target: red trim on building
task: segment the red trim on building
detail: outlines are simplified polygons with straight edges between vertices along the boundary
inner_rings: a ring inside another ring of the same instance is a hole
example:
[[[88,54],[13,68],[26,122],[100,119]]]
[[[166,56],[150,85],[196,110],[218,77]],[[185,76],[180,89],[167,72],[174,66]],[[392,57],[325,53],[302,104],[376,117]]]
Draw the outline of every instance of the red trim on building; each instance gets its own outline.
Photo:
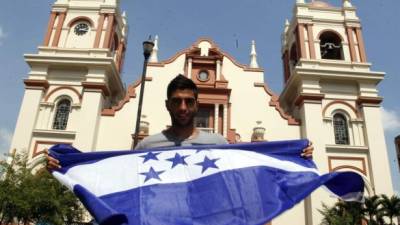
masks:
[[[302,106],[306,100],[317,101],[321,102],[325,95],[323,94],[319,94],[305,93],[301,93],[296,99],[294,102],[295,105],[298,106]]]
[[[272,90],[264,83],[254,83],[254,86],[257,87],[263,87],[266,93],[270,96],[271,96],[271,101],[269,102],[269,106],[271,106],[275,107],[276,111],[278,111],[281,117],[282,118],[288,121],[288,125],[300,125],[301,121],[297,119],[286,113],[280,105],[279,100],[279,96],[272,92]]]
[[[84,89],[84,92],[86,89],[95,90],[99,90],[104,94],[102,95],[108,96],[110,95],[110,91],[106,84],[105,83],[93,82],[83,82],[81,83]]]
[[[350,53],[351,59],[352,62],[356,62],[357,60],[355,46],[353,32],[354,29],[351,27],[346,27],[346,31],[348,40]]]
[[[99,48],[101,38],[103,30],[104,23],[105,17],[105,15],[103,14],[101,14],[98,20],[98,22],[96,34],[94,45],[93,47],[95,48]]]
[[[69,27],[73,26],[76,22],[81,21],[85,21],[89,23],[89,24],[92,28],[94,27],[94,23],[93,20],[88,17],[84,16],[80,16],[76,17],[71,20],[70,21],[67,26]]]
[[[356,114],[357,118],[360,118],[361,116],[359,111],[353,106],[349,103],[341,100],[335,100],[329,103],[323,108],[322,113],[323,117],[325,115],[326,111],[331,105],[338,104],[342,104],[347,106],[352,109],[352,111]]]
[[[307,29],[308,41],[310,56],[311,59],[316,59],[315,47],[313,31],[313,24],[307,24]]]
[[[24,83],[27,89],[28,88],[38,88],[38,87],[40,88],[47,89],[49,88],[49,84],[47,80],[40,80],[30,79],[26,79],[25,78]]]
[[[299,51],[298,53],[300,57],[298,58],[307,58],[306,54],[305,41],[304,31],[305,25],[301,23],[299,23],[297,27],[297,36]]]
[[[332,156],[328,156],[328,164],[329,172],[338,171],[336,170],[345,169],[350,169],[355,170],[367,176],[367,172],[365,159],[361,157],[346,157]],[[360,161],[362,164],[362,168],[359,168],[352,165],[343,165],[335,167],[332,166],[333,163],[332,162],[336,160],[347,161]]]
[[[357,41],[358,43],[359,50],[360,56],[360,61],[363,62],[367,62],[367,60],[365,48],[364,42],[361,30],[361,28],[357,27],[356,29],[355,27]]]
[[[105,39],[103,44],[103,48],[110,48],[111,42],[114,39],[111,37],[115,36],[113,35],[114,23],[115,15],[113,14],[107,14],[108,21],[107,28],[105,36]]]
[[[340,33],[335,30],[331,29],[325,29],[323,30],[322,30],[318,33],[317,38],[319,40],[320,40],[320,36],[324,33],[329,32],[335,33],[340,39],[342,43],[344,40],[344,39]]]
[[[32,154],[32,158],[33,158],[43,153],[44,151],[44,149],[38,151],[38,148],[40,144],[50,145],[63,144],[67,144],[71,145],[73,143],[69,142],[63,142],[47,141],[35,141],[35,142]]]
[[[63,25],[65,20],[66,14],[65,12],[60,12],[58,15],[58,21],[55,33],[52,44],[52,47],[57,47],[58,45],[62,30]]]
[[[365,104],[374,104],[379,105],[383,100],[383,98],[381,97],[371,97],[363,96],[359,96],[356,102],[357,102],[358,105]]]
[[[129,102],[131,98],[136,98],[136,87],[137,87],[141,84],[141,80],[137,80],[134,84],[129,85],[126,93],[124,98],[123,99],[119,101],[117,105],[112,107],[112,108],[107,109],[103,109],[101,115],[104,116],[115,116],[115,113],[123,108],[124,105]],[[152,77],[146,77],[146,81],[152,81]]]
[[[56,17],[57,16],[56,12],[51,12],[51,13],[47,29],[46,35],[44,41],[44,46],[48,46],[50,41],[51,35],[53,30]]]
[[[68,86],[61,86],[59,87],[58,87],[54,89],[48,93],[47,94],[44,99],[47,103],[48,99],[52,96],[51,95],[60,90],[67,89],[73,91],[78,97],[80,101],[82,100],[82,96],[79,92],[79,91],[72,87]]]

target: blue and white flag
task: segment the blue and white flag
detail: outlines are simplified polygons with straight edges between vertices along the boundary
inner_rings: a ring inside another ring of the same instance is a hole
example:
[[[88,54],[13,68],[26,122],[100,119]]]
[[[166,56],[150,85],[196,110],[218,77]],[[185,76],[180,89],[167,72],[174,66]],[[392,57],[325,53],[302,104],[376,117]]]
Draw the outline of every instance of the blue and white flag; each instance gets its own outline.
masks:
[[[300,154],[308,144],[307,140],[287,141],[229,145],[197,146],[162,149],[151,149],[144,151],[119,151],[82,153],[68,145],[56,145],[51,148],[50,154],[59,160],[62,168],[53,172],[54,176],[73,191],[100,225],[108,224],[113,225],[123,224],[138,225],[261,225],[269,221],[305,198],[318,187],[323,186],[338,196],[348,200],[360,200],[364,187],[363,179],[357,174],[351,172],[320,174],[311,160],[302,158]]]

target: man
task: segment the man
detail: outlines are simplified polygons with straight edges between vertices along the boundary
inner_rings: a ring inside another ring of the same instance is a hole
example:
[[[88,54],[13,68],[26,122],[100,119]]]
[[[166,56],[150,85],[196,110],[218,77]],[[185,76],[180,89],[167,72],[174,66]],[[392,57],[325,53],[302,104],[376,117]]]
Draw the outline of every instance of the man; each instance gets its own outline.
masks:
[[[166,107],[170,115],[172,126],[160,133],[147,137],[140,142],[138,144],[134,149],[147,149],[164,147],[179,146],[206,145],[211,145],[228,144],[225,138],[219,134],[202,132],[194,126],[194,119],[198,111],[198,90],[196,84],[190,79],[180,74],[169,83],[167,90],[167,99],[165,102]],[[47,155],[47,167],[50,169],[60,168],[59,161]],[[307,148],[303,150],[302,157],[312,157],[313,147],[311,143]]]
[[[194,126],[194,118],[198,111],[198,91],[197,87],[191,79],[189,79],[182,75],[178,75],[170,82],[167,88],[167,100],[165,101],[165,105],[170,115],[172,126],[160,133],[148,137],[144,139],[137,145],[135,149],[145,149],[161,147],[178,146],[202,145],[219,144],[229,144],[220,134],[213,134],[201,131]]]

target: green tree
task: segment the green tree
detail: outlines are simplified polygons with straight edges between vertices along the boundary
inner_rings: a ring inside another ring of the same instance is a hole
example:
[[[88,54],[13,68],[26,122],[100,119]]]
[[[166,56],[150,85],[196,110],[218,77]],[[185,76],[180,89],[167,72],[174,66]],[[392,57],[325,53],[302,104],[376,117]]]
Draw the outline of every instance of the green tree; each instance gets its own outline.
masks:
[[[400,199],[399,197],[394,195],[389,198],[387,195],[381,195],[380,203],[382,207],[382,211],[384,216],[388,217],[390,222],[390,225],[393,225],[393,218],[395,217],[399,217],[400,215]]]
[[[4,172],[0,177],[0,224],[15,223],[19,224],[40,223],[44,223],[57,225],[65,222],[82,221],[83,210],[75,196],[57,181],[52,177],[50,173],[43,169],[33,174],[31,168],[28,167],[28,162],[26,154],[13,155],[11,163],[1,162],[0,166]]]
[[[373,195],[375,196],[367,197],[365,198],[364,207],[364,213],[368,220],[368,225],[379,225],[378,221],[379,221],[382,216],[382,210],[379,196]]]
[[[364,212],[362,206],[362,204],[358,202],[348,202],[338,201],[334,206],[330,208],[324,204],[323,205],[323,209],[321,210],[320,211],[324,217],[322,222],[321,225],[360,225],[363,218]]]

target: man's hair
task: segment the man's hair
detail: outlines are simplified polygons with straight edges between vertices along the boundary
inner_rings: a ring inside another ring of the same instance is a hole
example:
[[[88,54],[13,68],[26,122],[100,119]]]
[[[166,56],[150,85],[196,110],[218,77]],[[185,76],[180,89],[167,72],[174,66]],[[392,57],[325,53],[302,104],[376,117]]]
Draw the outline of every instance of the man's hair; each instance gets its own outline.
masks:
[[[170,82],[167,88],[167,99],[170,99],[171,95],[177,90],[181,90],[188,89],[193,91],[195,99],[197,100],[198,96],[198,89],[196,85],[192,80],[181,74],[179,74]]]

